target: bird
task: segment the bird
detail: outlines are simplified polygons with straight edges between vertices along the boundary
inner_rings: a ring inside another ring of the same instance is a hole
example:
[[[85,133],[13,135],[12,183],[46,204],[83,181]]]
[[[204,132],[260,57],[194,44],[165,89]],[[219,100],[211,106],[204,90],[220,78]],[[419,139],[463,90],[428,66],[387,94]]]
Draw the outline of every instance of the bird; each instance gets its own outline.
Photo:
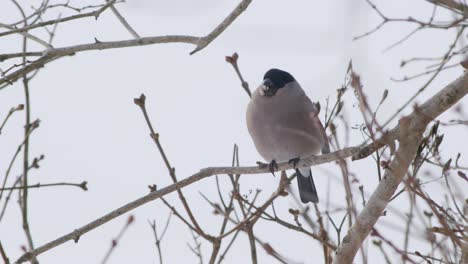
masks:
[[[330,152],[329,142],[324,128],[318,116],[320,109],[320,104],[312,102],[295,78],[288,72],[273,68],[266,72],[261,83],[254,92],[247,107],[246,116],[247,127],[257,151],[263,159],[269,163],[272,171],[277,162],[293,162],[295,166],[300,159],[321,153],[325,154]],[[295,168],[301,202],[306,204],[309,202],[318,203],[319,199],[312,175],[311,168]]]

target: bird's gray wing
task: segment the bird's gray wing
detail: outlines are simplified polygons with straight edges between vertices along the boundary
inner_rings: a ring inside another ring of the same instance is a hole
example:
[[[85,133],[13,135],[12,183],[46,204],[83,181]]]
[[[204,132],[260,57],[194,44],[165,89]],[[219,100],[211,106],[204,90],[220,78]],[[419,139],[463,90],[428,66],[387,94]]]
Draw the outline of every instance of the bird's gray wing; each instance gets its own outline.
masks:
[[[290,112],[286,118],[282,122],[285,128],[289,129],[291,131],[296,131],[296,133],[304,133],[309,136],[314,138],[314,141],[320,146],[316,146],[321,150],[323,154],[330,152],[330,148],[325,130],[318,116],[320,109],[318,105],[313,103],[308,96],[304,94],[299,98],[298,103],[291,107]]]

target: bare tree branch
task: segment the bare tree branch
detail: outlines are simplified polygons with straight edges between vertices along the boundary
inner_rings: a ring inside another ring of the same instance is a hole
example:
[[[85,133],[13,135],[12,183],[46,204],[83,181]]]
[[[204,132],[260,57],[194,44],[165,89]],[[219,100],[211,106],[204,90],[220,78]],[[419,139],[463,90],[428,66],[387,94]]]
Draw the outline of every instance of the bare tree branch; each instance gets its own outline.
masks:
[[[154,191],[115,210],[65,235],[43,245],[30,252],[24,254],[14,263],[22,263],[28,260],[70,240],[78,241],[80,236],[106,223],[115,218],[151,201],[155,200],[200,180],[216,175],[233,174],[251,174],[270,173],[270,169],[267,167],[251,166],[253,167],[211,167],[203,169],[189,177],[161,189]],[[385,145],[389,138],[394,138],[394,132],[390,133],[371,143],[360,147],[354,147],[348,148],[328,154],[317,156],[313,156],[299,161],[296,166],[303,167],[322,164],[345,158],[352,157],[357,159],[366,157],[376,150]],[[293,169],[293,165],[287,162],[282,163],[278,163],[277,171]],[[396,127],[393,131],[398,131]]]
[[[301,167],[312,166],[350,157],[354,159],[364,158],[393,139],[415,129],[419,131],[429,122],[449,108],[464,96],[468,91],[468,76],[464,74],[439,92],[419,107],[408,117],[404,119],[405,123],[403,133],[398,126],[372,143],[359,147],[346,148],[329,154],[314,156],[300,160],[296,166]],[[138,207],[207,177],[224,174],[249,174],[270,173],[269,168],[255,166],[253,167],[211,167],[203,169],[199,172],[178,182],[148,194],[121,207],[67,234],[24,254],[14,263],[22,263],[65,242],[73,239],[77,241],[80,236],[96,228],[117,217]],[[357,221],[344,240],[338,251],[335,263],[346,263],[337,261],[343,261],[345,256],[354,256],[361,243],[381,214],[386,205],[393,194],[401,179],[397,179],[394,173],[405,173],[406,169],[396,166],[404,162],[403,158],[412,158],[410,150],[419,143],[410,142],[404,146],[400,146],[398,158],[393,159],[391,167],[394,172],[388,170],[385,176],[359,216]],[[291,163],[279,163],[276,172],[294,168]],[[356,224],[360,227],[357,231]],[[418,117],[421,121],[417,122]]]
[[[462,98],[468,93],[468,74],[464,74],[432,97],[422,105],[416,107],[412,114],[401,119],[399,123],[400,129],[398,139],[400,143],[395,156],[381,181],[358,217],[355,223],[343,240],[343,242],[338,249],[333,263],[337,264],[344,263],[350,263],[354,258],[362,243],[372,229],[384,210],[407,171],[414,156],[417,150],[423,133],[428,123],[435,119],[436,117],[448,109]]]
[[[96,39],[94,43],[84,44],[59,48],[50,48],[44,51],[42,56],[26,66],[7,75],[0,79],[0,89],[4,88],[6,84],[11,84],[26,74],[37,69],[54,60],[65,56],[74,55],[75,53],[92,50],[100,50],[149,45],[155,44],[174,43],[186,43],[196,45],[195,49],[189,54],[192,55],[201,50],[207,46],[223,32],[239,15],[245,11],[252,1],[253,0],[242,0],[236,7],[224,20],[207,35],[202,37],[182,35],[173,35],[149,37],[127,40],[103,42]],[[11,57],[11,54],[0,54],[0,58],[7,58]],[[1,36],[6,34],[0,33]],[[108,4],[115,2],[111,1]],[[76,16],[83,16],[81,14]]]

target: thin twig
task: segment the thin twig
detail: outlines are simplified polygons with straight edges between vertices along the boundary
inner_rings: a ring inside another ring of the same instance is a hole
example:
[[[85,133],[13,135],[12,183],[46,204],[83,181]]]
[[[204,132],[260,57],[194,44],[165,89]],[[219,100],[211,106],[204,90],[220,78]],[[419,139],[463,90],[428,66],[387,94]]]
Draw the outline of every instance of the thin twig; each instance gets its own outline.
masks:
[[[11,196],[13,192],[13,190],[10,190],[7,195],[2,209],[0,215],[0,223],[3,218],[5,214],[7,206],[8,206],[10,199]],[[28,168],[30,170],[33,168],[38,169],[39,167],[39,162],[43,160],[44,159],[44,155],[40,155],[38,158],[34,158],[33,162],[32,163]],[[21,182],[22,178],[22,175],[18,176],[12,186],[16,186],[17,185]]]
[[[4,264],[10,264],[9,258],[8,258],[6,253],[5,252],[1,242],[0,240],[0,255],[1,255],[4,262]]]
[[[231,64],[235,71],[237,75],[241,82],[241,85],[242,87],[250,98],[252,97],[251,91],[250,91],[248,82],[245,81],[240,71],[238,64],[238,60],[239,56],[237,53],[233,53],[233,55],[231,56],[226,56],[225,59],[229,64]]]
[[[4,120],[0,126],[0,136],[1,134],[3,129],[9,119],[16,111],[20,111],[24,109],[24,105],[22,104],[17,105],[19,106],[13,107],[11,108],[6,116]]]
[[[145,102],[146,98],[143,93],[139,98],[134,99],[135,104],[139,106],[143,114],[150,132],[150,137],[152,138],[158,149],[171,178],[174,184],[178,181],[175,173],[175,168],[171,166],[171,165],[160,142],[158,133],[156,133],[150,120],[146,108],[146,104]],[[186,199],[181,190],[177,190],[179,198],[183,205],[185,210],[189,217],[197,233],[204,238],[212,242],[213,237],[205,233],[198,223]]]
[[[130,215],[127,220],[125,224],[120,231],[116,238],[111,240],[111,245],[105,256],[102,261],[101,264],[106,264],[109,259],[109,258],[111,255],[115,250],[118,244],[121,240],[123,236],[127,230],[130,225],[134,222],[134,216],[132,215]]]
[[[36,42],[46,48],[46,49],[53,48],[52,46],[43,40],[27,32],[24,32],[22,31],[17,33],[21,34],[24,37]],[[0,23],[0,27],[2,27],[6,28],[10,30],[15,30],[15,28],[3,23]],[[2,33],[3,33],[3,31],[0,35],[0,37]]]
[[[113,4],[109,6],[111,10],[117,18],[121,23],[134,38],[136,39],[140,38],[140,36],[130,25],[126,20],[120,13],[114,5]],[[110,0],[106,0],[106,2],[110,2]]]
[[[169,224],[171,219],[172,213],[170,213],[167,218],[166,223],[161,234],[162,235],[158,235],[156,223],[156,220],[153,220],[153,222],[148,221],[148,222],[150,226],[153,231],[154,236],[155,240],[155,244],[157,249],[159,259],[159,263],[161,264],[163,263],[163,259],[161,247],[161,242],[164,237],[165,234],[168,229]]]
[[[22,180],[23,186],[28,186],[29,157],[29,137],[32,131],[38,126],[38,122],[31,123],[31,117],[29,89],[29,81],[26,75],[22,76],[25,98],[25,118],[23,150],[23,175]],[[29,224],[28,215],[28,188],[24,188],[19,194],[19,203],[21,211],[22,219],[22,227],[24,231],[27,241],[29,248],[31,251],[35,249],[33,240]],[[24,27],[28,26],[25,13],[22,7],[16,0],[12,0],[12,2],[17,8],[20,13],[25,20],[24,23]],[[28,37],[23,34],[22,43],[22,52],[25,53],[27,52]],[[37,264],[39,263],[36,257],[31,258],[31,264]],[[22,56],[22,64],[26,66],[26,56]],[[3,188],[5,185],[6,179],[5,178],[4,183]],[[21,144],[18,150],[18,152],[21,148]],[[8,170],[12,169],[10,167]]]
[[[0,190],[4,191],[7,190],[22,190],[26,188],[30,189],[35,188],[47,187],[58,186],[72,186],[81,188],[83,191],[87,191],[88,190],[87,185],[87,181],[83,181],[82,183],[71,183],[65,182],[53,183],[43,184],[39,183],[26,186],[14,186],[10,187],[0,188]]]

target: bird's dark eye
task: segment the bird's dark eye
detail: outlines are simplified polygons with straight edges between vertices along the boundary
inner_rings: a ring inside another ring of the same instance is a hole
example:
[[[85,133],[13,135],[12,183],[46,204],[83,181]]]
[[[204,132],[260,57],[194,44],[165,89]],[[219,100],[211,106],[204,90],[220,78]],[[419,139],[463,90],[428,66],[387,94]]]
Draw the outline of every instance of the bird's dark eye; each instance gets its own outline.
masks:
[[[270,79],[266,79],[263,81],[263,85],[264,85],[270,88],[273,88],[274,84]]]

